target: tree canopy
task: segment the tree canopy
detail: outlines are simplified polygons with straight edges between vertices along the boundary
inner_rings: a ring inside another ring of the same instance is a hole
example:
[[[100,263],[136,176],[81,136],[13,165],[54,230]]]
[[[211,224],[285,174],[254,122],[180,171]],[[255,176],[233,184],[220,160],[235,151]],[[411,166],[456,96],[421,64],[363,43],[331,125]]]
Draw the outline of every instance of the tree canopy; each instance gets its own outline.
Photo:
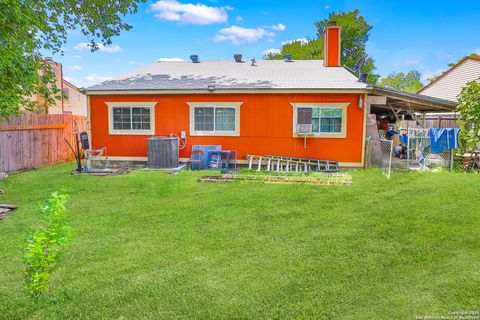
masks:
[[[459,96],[458,101],[457,110],[460,114],[459,120],[461,129],[459,135],[461,146],[465,151],[470,151],[476,149],[478,144],[480,141],[480,77],[478,80],[470,82],[463,88]]]
[[[330,13],[328,18],[314,24],[317,29],[317,38],[308,40],[298,40],[289,42],[282,45],[279,53],[267,54],[264,59],[283,59],[284,54],[291,54],[293,59],[300,60],[310,60],[323,59],[323,31],[328,21],[336,21],[337,25],[342,27],[341,44],[342,48],[341,57],[343,66],[353,68],[359,59],[366,55],[366,44],[368,40],[370,31],[372,27],[360,13],[358,9],[350,11],[342,11]],[[373,58],[367,57],[366,61],[362,68],[362,72],[370,74],[366,82],[374,83],[378,80],[379,76],[372,73],[375,68]]]
[[[452,62],[447,65],[451,68],[457,65],[465,59],[470,57],[473,58],[480,58],[480,54],[474,53],[470,54],[459,59],[455,62]],[[440,73],[442,74],[436,75],[428,79],[429,82],[431,82],[435,80],[446,72],[447,71],[444,71]]]
[[[60,91],[55,85],[55,76],[49,65],[42,63],[42,52],[47,52],[52,54],[63,53],[62,47],[67,41],[68,32],[74,30],[80,31],[89,41],[92,51],[98,50],[98,44],[108,45],[112,43],[111,38],[119,35],[121,31],[131,29],[130,25],[121,20],[125,15],[136,13],[140,2],[146,0],[121,0],[109,1],[87,0],[80,1],[74,0],[1,0],[0,6],[0,118],[19,114],[21,110],[35,111],[40,107],[29,98],[36,94],[41,94],[48,105],[54,102],[59,97]]]
[[[409,92],[416,92],[420,90],[423,86],[422,82],[420,81],[421,75],[419,71],[413,70],[405,74],[402,72],[396,73],[394,72],[387,76],[381,79],[379,83],[382,86],[402,91]]]

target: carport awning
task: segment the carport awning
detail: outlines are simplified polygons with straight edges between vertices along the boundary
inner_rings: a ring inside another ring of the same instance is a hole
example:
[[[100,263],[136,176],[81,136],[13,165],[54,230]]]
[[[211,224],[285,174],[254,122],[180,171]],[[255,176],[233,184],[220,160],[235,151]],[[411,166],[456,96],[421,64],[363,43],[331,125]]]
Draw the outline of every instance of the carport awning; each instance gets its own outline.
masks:
[[[457,106],[456,102],[413,93],[404,92],[396,90],[375,85],[371,85],[366,88],[370,96],[382,96],[386,98],[386,103],[382,105],[372,105],[373,108],[393,112],[397,114],[408,114],[430,112],[453,112]]]

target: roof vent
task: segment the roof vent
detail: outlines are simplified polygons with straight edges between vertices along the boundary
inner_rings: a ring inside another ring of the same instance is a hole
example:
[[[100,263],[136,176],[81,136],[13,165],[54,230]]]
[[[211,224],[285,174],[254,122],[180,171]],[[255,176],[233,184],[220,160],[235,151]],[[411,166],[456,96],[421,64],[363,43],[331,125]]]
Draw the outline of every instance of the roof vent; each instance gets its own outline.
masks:
[[[237,53],[237,54],[234,55],[235,62],[239,62],[238,63],[242,62],[242,54]]]
[[[251,66],[257,66],[255,65],[256,61],[254,57],[252,60],[251,58]]]
[[[285,54],[284,56],[285,62],[293,62],[292,59],[292,55],[290,54]]]
[[[198,55],[194,54],[193,54],[189,56],[191,57],[190,58],[192,62],[193,63],[198,63],[200,62],[199,59]]]

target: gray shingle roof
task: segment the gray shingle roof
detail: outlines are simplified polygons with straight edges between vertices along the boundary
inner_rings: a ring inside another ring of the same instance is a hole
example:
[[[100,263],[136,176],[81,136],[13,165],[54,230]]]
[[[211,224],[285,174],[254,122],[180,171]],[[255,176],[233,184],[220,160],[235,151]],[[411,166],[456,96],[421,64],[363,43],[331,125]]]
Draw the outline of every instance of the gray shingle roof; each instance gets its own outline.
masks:
[[[357,78],[344,68],[340,67],[324,67],[322,60],[300,60],[289,62],[274,60],[262,60],[256,62],[256,66],[252,66],[250,61],[239,63],[232,61],[202,61],[198,63],[186,62],[156,62],[115,78],[87,88],[87,91],[108,90],[206,90],[209,85],[214,85],[216,89],[366,89],[366,84],[359,82]]]

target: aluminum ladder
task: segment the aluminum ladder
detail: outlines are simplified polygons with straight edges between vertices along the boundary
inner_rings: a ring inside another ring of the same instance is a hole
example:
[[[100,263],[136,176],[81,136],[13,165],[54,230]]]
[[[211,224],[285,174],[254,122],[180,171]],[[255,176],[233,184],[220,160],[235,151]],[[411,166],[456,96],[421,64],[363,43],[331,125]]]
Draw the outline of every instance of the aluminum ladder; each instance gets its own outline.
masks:
[[[338,172],[339,170],[338,162],[325,160],[301,158],[296,158],[280,156],[275,156],[267,155],[263,156],[253,155],[245,155],[245,157],[248,161],[248,169],[252,170],[261,171],[264,165],[266,171],[289,172],[307,172],[311,171],[320,172]]]

